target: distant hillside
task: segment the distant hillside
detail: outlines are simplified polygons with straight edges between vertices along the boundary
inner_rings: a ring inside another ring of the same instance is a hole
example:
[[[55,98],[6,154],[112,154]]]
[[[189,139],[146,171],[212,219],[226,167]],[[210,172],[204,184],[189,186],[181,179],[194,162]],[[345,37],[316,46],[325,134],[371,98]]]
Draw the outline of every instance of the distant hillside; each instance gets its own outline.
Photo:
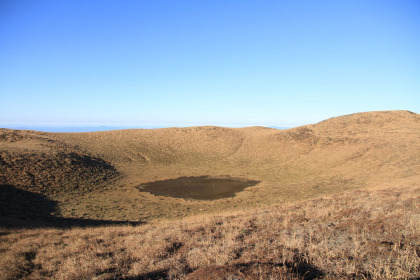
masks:
[[[386,111],[361,113],[329,119],[319,123],[283,130],[262,127],[228,128],[208,126],[202,127],[122,130],[84,133],[52,133],[4,129],[0,129],[0,184],[11,185],[19,189],[45,194],[58,201],[61,214],[65,217],[84,217],[96,219],[135,220],[146,220],[161,217],[180,217],[199,211],[203,212],[288,202],[327,195],[347,190],[417,185],[420,180],[420,115],[406,111]],[[164,198],[139,192],[137,188],[141,183],[179,178],[185,176],[228,176],[261,182],[239,193],[235,197],[200,203],[178,198]]]

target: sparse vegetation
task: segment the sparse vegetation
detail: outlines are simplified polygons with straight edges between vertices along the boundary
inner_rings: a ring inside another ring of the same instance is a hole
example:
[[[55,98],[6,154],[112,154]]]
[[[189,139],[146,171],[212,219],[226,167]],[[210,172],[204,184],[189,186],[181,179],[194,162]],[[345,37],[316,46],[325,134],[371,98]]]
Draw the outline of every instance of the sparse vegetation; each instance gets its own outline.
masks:
[[[0,279],[420,279],[420,161],[420,118],[418,114],[404,111],[362,113],[330,119],[317,124],[286,130],[278,130],[259,127],[236,129],[213,127],[174,128],[151,130],[128,130],[88,133],[48,133],[0,129]],[[139,185],[154,182],[178,182],[175,178],[220,178],[226,175],[253,183],[233,197],[207,201],[158,196],[138,190]]]
[[[68,230],[50,229],[22,230],[17,231],[2,229],[0,240],[1,279],[190,279],[411,279],[420,276],[420,238],[419,234],[420,220],[420,189],[408,188],[404,189],[367,192],[353,192],[326,199],[316,199],[289,206],[277,206],[259,210],[241,211],[233,214],[215,215],[203,215],[176,221],[163,221],[135,227],[130,226],[85,228],[77,228]]]

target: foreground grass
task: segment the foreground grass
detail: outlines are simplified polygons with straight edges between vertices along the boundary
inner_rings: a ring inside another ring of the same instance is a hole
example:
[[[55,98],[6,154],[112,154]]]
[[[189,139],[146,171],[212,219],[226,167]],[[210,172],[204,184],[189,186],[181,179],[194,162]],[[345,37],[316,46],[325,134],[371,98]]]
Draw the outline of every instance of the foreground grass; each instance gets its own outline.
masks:
[[[4,229],[0,231],[0,279],[201,279],[411,279],[420,276],[420,188],[409,188],[367,192],[358,191],[325,199],[311,200],[298,204],[224,215],[203,215],[182,220],[163,221],[135,227],[128,226],[116,227],[79,228],[66,230],[56,229],[14,230]]]

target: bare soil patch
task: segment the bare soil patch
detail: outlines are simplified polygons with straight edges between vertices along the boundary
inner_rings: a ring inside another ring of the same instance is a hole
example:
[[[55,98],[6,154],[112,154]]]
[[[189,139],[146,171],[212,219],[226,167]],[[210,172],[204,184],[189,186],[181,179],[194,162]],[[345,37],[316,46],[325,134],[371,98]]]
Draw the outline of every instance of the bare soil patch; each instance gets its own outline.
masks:
[[[200,200],[212,200],[231,197],[234,197],[236,193],[242,191],[248,187],[254,186],[260,182],[257,181],[227,177],[219,177],[201,176],[195,177],[181,177],[176,179],[162,180],[143,184],[137,187],[142,192],[148,192],[158,196]]]

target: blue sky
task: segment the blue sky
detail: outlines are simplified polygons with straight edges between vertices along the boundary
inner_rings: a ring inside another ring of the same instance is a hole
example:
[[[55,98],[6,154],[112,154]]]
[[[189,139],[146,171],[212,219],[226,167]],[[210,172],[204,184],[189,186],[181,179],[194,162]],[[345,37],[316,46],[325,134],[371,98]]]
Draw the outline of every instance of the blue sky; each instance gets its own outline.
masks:
[[[99,125],[126,126],[158,125],[163,126],[190,125],[261,125],[294,126],[317,122],[330,117],[357,112],[383,110],[409,110],[420,113],[420,0],[382,1],[353,0],[349,1],[182,1],[101,0],[96,1],[2,0],[0,4],[0,126],[95,126]]]

